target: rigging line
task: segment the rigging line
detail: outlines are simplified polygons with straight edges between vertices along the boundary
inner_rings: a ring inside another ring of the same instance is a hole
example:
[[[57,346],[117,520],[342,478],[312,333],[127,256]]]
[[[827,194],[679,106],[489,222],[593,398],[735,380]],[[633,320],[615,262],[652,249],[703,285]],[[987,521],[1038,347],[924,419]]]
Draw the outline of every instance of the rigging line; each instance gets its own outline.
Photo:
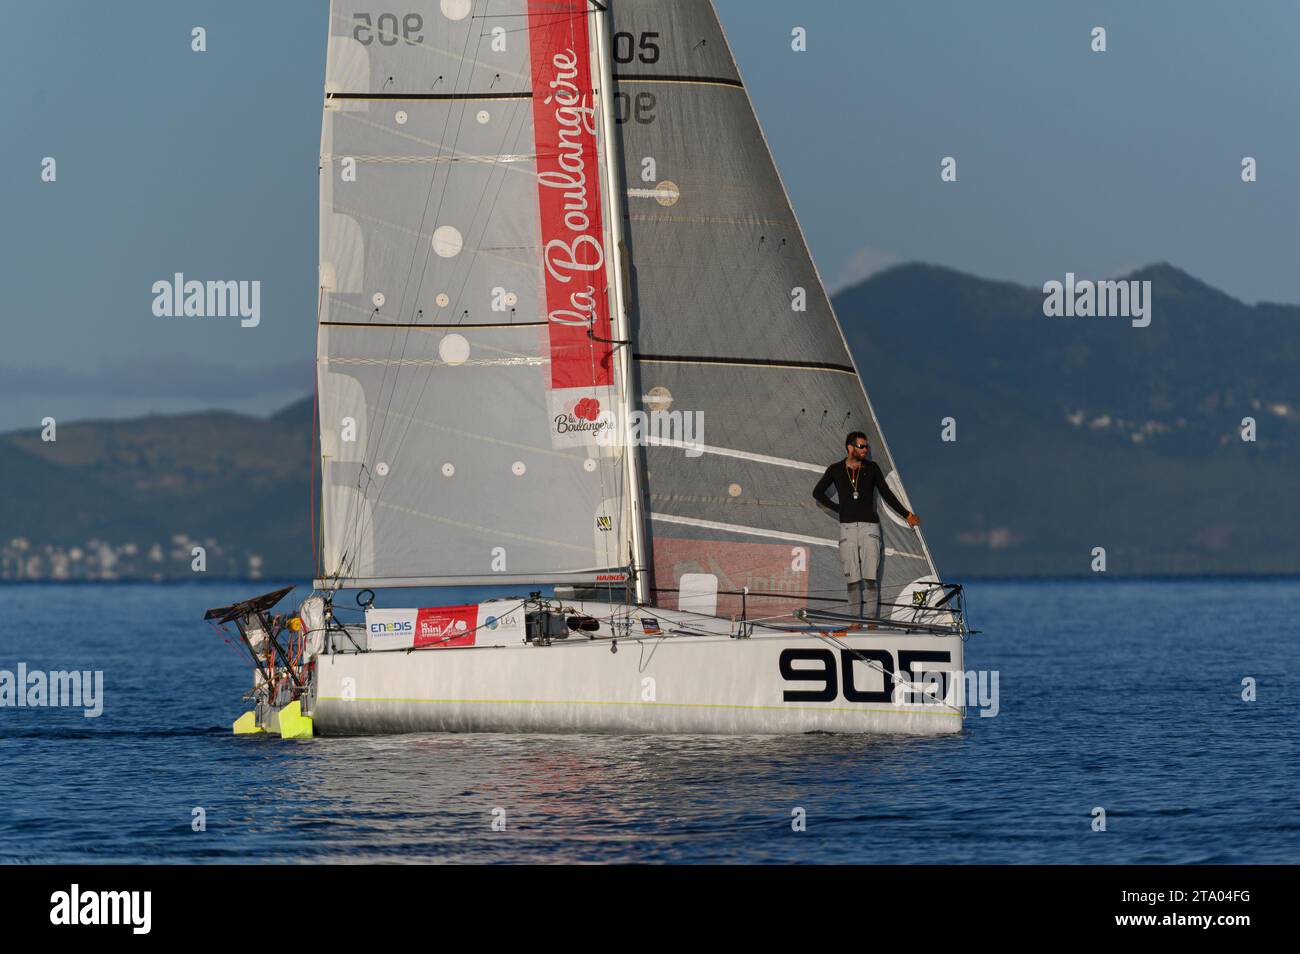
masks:
[[[571,459],[573,455],[565,451],[545,446],[532,445],[517,441],[512,441],[477,432],[464,430],[443,424],[421,420],[397,410],[390,409],[381,411],[375,407],[376,412],[406,419],[409,423],[417,423],[426,428],[445,432],[467,440],[474,440],[489,444],[512,448],[537,454]]]
[[[428,188],[420,220],[417,227],[417,238],[412,249],[406,280],[403,285],[399,308],[397,312],[399,316],[406,313],[406,302],[415,262],[422,241],[418,236],[423,232],[428,213],[434,187],[437,181],[439,169],[436,164],[431,170]],[[349,505],[348,532],[350,538],[354,534],[359,536],[362,531],[360,525],[363,509],[358,501],[364,498],[364,493],[359,489],[358,500],[351,501]],[[467,30],[464,44],[458,63],[457,72],[452,84],[453,91],[459,87],[459,81],[464,70],[470,39],[473,31]],[[399,367],[393,370],[393,382],[387,401],[388,406],[392,404],[401,375]],[[453,107],[446,110],[440,139],[445,139],[455,108]],[[386,417],[374,444],[374,453],[377,457],[382,451],[383,434],[387,421]],[[390,369],[386,366],[381,378],[378,401],[384,403],[383,396]],[[453,140],[452,151],[454,153],[459,134],[459,128],[464,118],[464,107],[462,103],[457,130],[457,138]],[[395,337],[389,340],[389,360],[391,360],[396,341]],[[444,183],[439,202],[439,213],[446,193],[446,179]],[[403,341],[401,355],[404,359],[406,346],[410,336],[408,332]],[[440,142],[437,155],[441,158],[443,146]],[[362,472],[368,471],[368,465]],[[447,178],[451,175],[448,169]]]
[[[540,367],[548,362],[540,358],[512,354],[507,357],[476,359],[468,359],[464,362],[454,364],[440,359],[428,358],[410,358],[393,362],[380,358],[337,358],[332,360],[331,367],[336,366],[358,365],[377,366],[395,365],[401,368],[444,368],[449,367],[472,368],[503,367]],[[492,349],[502,353],[500,349]]]
[[[410,141],[420,147],[439,150],[435,156],[420,158],[421,162],[448,163],[478,161],[481,157],[469,154],[451,155],[444,158],[441,150],[446,148],[445,144],[404,130],[393,129],[389,126],[367,118],[367,114],[356,112],[337,113],[336,117],[346,117],[356,124],[376,129],[387,135]],[[536,160],[535,153],[521,156],[511,156],[509,160],[524,162]],[[515,169],[511,166],[511,171],[532,176],[526,169]],[[504,161],[499,153],[495,159],[490,160],[492,165]],[[331,159],[338,154],[330,154]],[[364,157],[352,157],[360,159]]]
[[[605,559],[609,563],[612,558],[621,559],[622,541],[625,535],[631,540],[631,529],[624,521],[625,510],[630,513],[632,505],[626,498],[629,489],[626,485],[626,455],[628,451],[626,410],[625,403],[630,403],[631,393],[630,382],[623,381],[614,363],[614,347],[603,350],[606,366],[615,394],[615,415],[625,418],[613,421],[617,434],[622,435],[618,445],[623,449],[613,457],[620,470],[615,484],[619,516],[617,537],[613,533],[603,541]],[[612,248],[613,216],[621,214],[617,195],[611,194],[606,197],[609,208],[601,208],[602,183],[606,176],[602,175],[596,181],[594,192],[594,209],[603,215],[601,225],[601,244],[606,257],[601,274],[602,282],[601,295],[604,299],[607,323],[613,332],[616,305],[609,278],[610,270],[616,267],[618,249]],[[594,309],[588,316],[586,332],[589,367],[589,379],[593,384],[601,378],[597,368],[601,364],[596,342],[612,344],[616,342],[597,336],[594,331],[597,315]],[[610,151],[617,148],[613,140],[602,143],[597,132],[593,137],[595,155],[608,161]],[[607,492],[606,473],[601,468],[598,479],[602,502],[610,498]],[[633,576],[643,569],[633,565],[630,570]],[[599,130],[609,133],[603,121]],[[610,553],[611,547],[618,547],[613,558]]]
[[[588,350],[590,379],[594,382],[598,380],[597,369],[597,350],[591,345],[594,338],[592,327],[596,321],[594,312],[588,324]],[[610,499],[607,493],[605,472],[597,463],[597,468],[601,502]],[[623,524],[623,500],[621,494],[618,499],[619,511],[618,537],[621,539],[625,528]],[[610,553],[611,539],[606,537],[603,544],[606,563],[618,557],[617,552],[613,558]],[[601,293],[605,296],[607,313],[612,311],[608,281]],[[610,372],[616,391],[618,387],[618,377],[611,366]],[[622,547],[618,539],[611,542],[621,551]],[[621,409],[621,401],[616,399],[616,412]],[[623,426],[616,420],[614,425],[616,429]],[[599,186],[597,186],[596,198],[599,202]],[[623,459],[621,454],[615,457],[621,463]],[[612,356],[612,349],[607,353]],[[602,227],[602,233],[607,230]]]
[[[496,191],[486,209],[486,217],[483,229],[486,230],[487,224],[495,210],[506,177],[503,171],[499,177]],[[491,181],[489,177],[477,202],[474,214],[471,218],[471,232],[484,208],[484,203]],[[469,281],[473,263],[466,269],[457,295],[456,304],[457,308],[463,301],[464,293]],[[401,449],[414,417],[408,417],[406,425],[403,429],[394,452],[394,463],[401,453]],[[422,402],[425,391],[432,378],[431,369],[424,377],[415,406]],[[514,132],[514,140],[516,145],[527,124],[522,121]],[[510,136],[510,125],[507,126],[502,142],[502,147]],[[382,488],[375,502],[377,506],[383,495]],[[417,301],[420,292],[417,288]],[[509,123],[516,121],[512,118]],[[423,279],[422,272],[421,287]]]
[[[829,371],[850,374],[856,376],[854,369],[848,366],[824,362],[783,360],[779,359],[743,358],[716,356],[664,355],[642,354],[634,353],[630,356],[635,360],[646,363],[670,363],[769,368],[787,370],[806,370]]]
[[[690,76],[682,74],[665,74],[661,75],[639,74],[614,74],[615,83],[655,83],[679,85],[699,85],[718,86],[744,90],[744,85],[740,80],[723,77],[699,76]]]
[[[797,601],[815,600],[825,602],[842,603],[846,602],[842,596],[838,598],[824,597],[811,597],[804,594],[749,590],[747,594],[740,590],[718,590],[717,595],[739,596],[743,595],[753,598],[770,598],[791,599]],[[680,593],[680,587],[652,587],[653,592],[663,593],[667,592]]]
[[[731,523],[693,518],[655,512],[646,514],[651,521],[690,526],[752,536],[757,536],[827,547],[839,547],[838,541],[808,535]]]
[[[316,506],[316,466],[321,452],[320,439],[319,390],[319,365],[313,369],[312,408],[312,431],[310,501],[310,534],[312,549],[312,564],[315,570],[314,576],[319,576],[321,568],[320,549],[317,545],[317,526],[318,516]],[[318,289],[317,324],[319,330],[321,314],[324,306],[325,295],[324,286]],[[324,462],[320,459],[322,482],[325,474]],[[322,491],[322,510],[323,508],[323,489]]]
[[[559,22],[572,21],[594,15],[596,11],[584,11],[580,13],[560,13],[548,14],[540,13],[536,15],[539,21],[539,26],[549,26]],[[519,14],[489,14],[474,15],[472,19],[509,19],[530,18],[534,15],[526,12]],[[514,29],[502,29],[507,34],[526,33],[534,27],[530,24]]]
[[[359,163],[373,163],[379,165],[423,164],[440,162],[450,164],[462,163],[468,165],[495,165],[499,163],[524,163],[536,161],[536,154],[500,155],[485,155],[466,153],[459,156],[454,156],[443,159],[433,156],[425,156],[405,154],[399,155],[359,155],[344,157],[337,154],[321,154],[321,158],[331,161],[341,158],[350,158]],[[521,173],[527,174],[526,170],[520,169]]]
[[[391,323],[375,324],[363,322],[321,322],[324,326],[345,327],[358,327],[370,329],[384,328],[429,329],[503,329],[538,327],[549,326],[547,321],[534,321],[532,322],[505,322],[462,324],[448,323]]]
[[[503,252],[538,252],[537,247],[525,248],[476,245],[476,246],[465,245],[463,252],[467,260],[472,257],[476,265],[479,260],[492,260],[502,263],[508,268],[528,268],[530,262],[521,257],[502,253]],[[373,216],[357,215],[355,217],[390,230],[416,236],[422,242],[428,242],[431,246],[432,234],[422,235],[394,223],[390,223]],[[341,302],[346,307],[351,307],[364,314],[373,314],[373,309],[369,312],[348,302]],[[453,310],[460,305],[459,297],[454,304],[450,302],[446,307]],[[371,321],[367,323],[379,325],[399,323],[383,321],[377,322]],[[467,274],[473,271],[473,266],[465,268]]]
[[[534,96],[531,91],[516,91],[495,93],[486,92],[478,93],[327,93],[327,100],[364,101],[482,101],[524,99],[530,99]]]
[[[619,340],[603,338],[594,334],[589,326],[587,334],[589,340],[595,342],[617,346],[622,346],[629,345],[631,342],[627,340]],[[612,354],[614,349],[610,348],[608,353]]]

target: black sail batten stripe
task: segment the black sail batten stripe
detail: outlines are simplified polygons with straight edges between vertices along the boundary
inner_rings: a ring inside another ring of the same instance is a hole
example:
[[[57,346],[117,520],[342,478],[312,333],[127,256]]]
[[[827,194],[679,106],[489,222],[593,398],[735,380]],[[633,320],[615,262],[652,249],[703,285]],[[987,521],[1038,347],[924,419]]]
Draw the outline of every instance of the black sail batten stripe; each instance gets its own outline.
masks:
[[[739,89],[745,89],[741,80],[722,77],[696,76],[691,76],[680,74],[614,74],[614,82],[651,82],[674,83],[690,83],[727,86]]]
[[[832,371],[857,375],[855,369],[850,366],[823,362],[752,358],[740,358],[716,356],[657,355],[638,354],[633,353],[632,358],[639,361],[667,363],[706,364],[784,368]]]
[[[384,322],[356,322],[322,321],[319,325],[328,326],[385,329],[408,329],[412,328],[435,329],[511,328],[543,327],[549,324],[545,321],[529,322],[471,323],[406,323]]]
[[[345,100],[408,100],[453,101],[503,99],[532,99],[532,91],[516,92],[442,93],[337,93],[327,94],[326,101],[334,99]]]

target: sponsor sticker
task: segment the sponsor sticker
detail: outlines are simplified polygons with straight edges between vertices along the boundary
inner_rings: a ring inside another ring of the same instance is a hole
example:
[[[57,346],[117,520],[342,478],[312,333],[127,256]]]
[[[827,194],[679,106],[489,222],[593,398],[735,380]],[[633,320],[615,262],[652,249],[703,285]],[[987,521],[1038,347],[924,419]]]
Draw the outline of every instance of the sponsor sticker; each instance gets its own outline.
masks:
[[[367,609],[365,615],[368,638],[368,647],[372,650],[381,650],[411,648],[414,644],[417,610],[413,609]]]
[[[506,645],[522,641],[524,637],[524,610],[517,602],[502,600],[477,605],[478,630],[476,641],[476,645]]]
[[[475,644],[479,608],[478,603],[457,606],[418,609],[414,642],[415,648],[448,648],[458,646],[471,646]]]
[[[615,393],[612,387],[583,387],[551,391],[547,394],[552,447],[613,446],[620,440],[615,423]]]

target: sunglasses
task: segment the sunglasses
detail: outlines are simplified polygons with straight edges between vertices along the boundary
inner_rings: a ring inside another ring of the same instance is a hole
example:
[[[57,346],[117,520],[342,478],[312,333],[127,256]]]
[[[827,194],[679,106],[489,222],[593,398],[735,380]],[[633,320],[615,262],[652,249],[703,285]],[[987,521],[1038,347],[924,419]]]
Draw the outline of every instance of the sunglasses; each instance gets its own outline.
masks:
[[[864,444],[851,445],[856,449],[864,450],[869,449],[869,445]]]

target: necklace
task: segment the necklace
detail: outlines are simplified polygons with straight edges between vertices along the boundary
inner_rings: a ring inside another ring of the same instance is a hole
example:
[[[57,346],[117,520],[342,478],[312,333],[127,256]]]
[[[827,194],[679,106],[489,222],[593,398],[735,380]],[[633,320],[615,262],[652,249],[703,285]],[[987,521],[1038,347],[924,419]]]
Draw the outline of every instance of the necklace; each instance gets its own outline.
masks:
[[[860,466],[851,470],[846,466],[846,470],[849,474],[849,477],[853,491],[852,496],[854,500],[859,499],[859,493],[857,489],[860,472]]]

